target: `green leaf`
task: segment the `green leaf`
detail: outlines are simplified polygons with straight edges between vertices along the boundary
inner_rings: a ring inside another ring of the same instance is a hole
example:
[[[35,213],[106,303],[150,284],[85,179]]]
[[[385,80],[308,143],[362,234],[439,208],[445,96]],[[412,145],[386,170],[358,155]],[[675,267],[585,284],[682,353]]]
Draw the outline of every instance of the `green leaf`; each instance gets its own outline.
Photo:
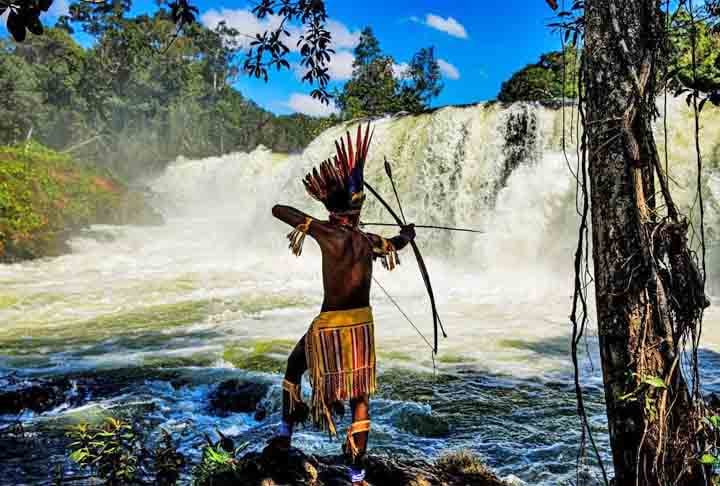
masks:
[[[699,459],[699,463],[706,465],[713,465],[720,464],[720,462],[717,457],[711,454],[707,453],[702,455]]]
[[[720,429],[720,416],[714,415],[716,416],[709,417],[708,421],[710,422],[715,429]]]
[[[79,449],[70,454],[70,459],[75,462],[81,465],[85,463],[87,458],[89,457],[89,453],[84,449]]]
[[[642,381],[646,384],[653,387],[658,388],[663,388],[663,389],[667,388],[667,386],[664,381],[660,378],[656,376],[645,376]]]

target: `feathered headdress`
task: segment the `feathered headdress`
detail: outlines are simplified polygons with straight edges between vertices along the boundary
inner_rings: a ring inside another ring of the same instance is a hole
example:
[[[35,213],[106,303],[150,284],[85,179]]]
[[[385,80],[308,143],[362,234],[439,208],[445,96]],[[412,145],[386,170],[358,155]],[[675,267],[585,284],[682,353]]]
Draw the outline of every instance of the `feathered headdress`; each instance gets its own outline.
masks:
[[[333,213],[340,213],[360,210],[364,201],[364,168],[370,143],[374,132],[370,132],[369,122],[364,133],[361,126],[358,126],[354,145],[349,130],[346,135],[346,139],[342,138],[338,141],[335,141],[336,153],[333,157],[322,162],[319,167],[314,169],[306,175],[303,181],[307,191],[312,197],[323,203],[328,210]]]

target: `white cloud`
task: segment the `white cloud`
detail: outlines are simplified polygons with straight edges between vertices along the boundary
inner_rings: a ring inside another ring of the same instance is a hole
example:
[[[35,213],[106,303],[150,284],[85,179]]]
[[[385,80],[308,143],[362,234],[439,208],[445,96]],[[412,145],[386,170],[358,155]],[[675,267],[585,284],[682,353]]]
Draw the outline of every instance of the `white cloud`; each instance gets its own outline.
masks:
[[[56,18],[65,15],[69,14],[69,4],[67,0],[54,0],[49,10],[42,15],[46,15],[52,18]]]
[[[351,51],[341,50],[332,55],[330,60],[327,66],[330,77],[332,81],[344,81],[352,78],[354,57]],[[297,79],[301,80],[308,70],[298,63],[293,65],[293,70]]]
[[[293,93],[288,101],[284,105],[296,112],[315,117],[323,117],[339,113],[339,111],[335,104],[331,101],[329,105],[324,104],[320,101],[308,95],[299,93]]]
[[[278,28],[281,23],[281,17],[277,15],[269,15],[263,19],[258,19],[250,10],[244,9],[228,9],[224,8],[220,10],[210,9],[201,16],[201,20],[204,25],[210,28],[215,28],[220,22],[224,21],[230,27],[238,30],[241,34],[238,39],[239,47],[245,48],[249,46],[256,34],[261,34],[265,31]],[[283,40],[291,50],[296,50],[298,32],[288,29],[291,35],[288,39],[286,36]]]
[[[452,80],[456,80],[460,79],[460,73],[457,67],[447,61],[443,59],[438,59],[437,61],[441,72],[445,77]]]
[[[465,27],[452,17],[445,18],[432,14],[427,14],[425,22],[427,26],[446,33],[452,36],[463,39],[467,39],[468,37]]]
[[[351,32],[343,23],[333,20],[328,20],[326,27],[331,34],[332,40],[332,44],[335,49],[348,48],[353,48],[359,43],[360,37],[360,31]]]
[[[328,66],[330,75],[332,80],[347,80],[352,77],[353,69],[354,55],[349,51],[338,51],[332,56]]]
[[[219,10],[210,9],[201,16],[202,23],[208,27],[215,28],[221,21],[225,21],[228,26],[237,29],[240,33],[239,46],[246,49],[252,41],[256,34],[261,34],[266,31],[276,29],[281,25],[282,17],[278,15],[269,15],[262,19],[258,19],[249,9],[231,9],[223,8]],[[359,31],[352,32],[342,23],[331,19],[325,24],[332,37],[332,47],[336,49],[351,48],[358,44],[360,35]],[[303,31],[297,26],[292,25],[285,28],[291,36],[282,36],[283,41],[291,51],[296,52],[300,49],[296,46]]]
[[[395,63],[393,64],[392,68],[393,72],[393,76],[396,78],[400,78],[408,71],[410,67],[408,63],[404,62],[399,64]]]

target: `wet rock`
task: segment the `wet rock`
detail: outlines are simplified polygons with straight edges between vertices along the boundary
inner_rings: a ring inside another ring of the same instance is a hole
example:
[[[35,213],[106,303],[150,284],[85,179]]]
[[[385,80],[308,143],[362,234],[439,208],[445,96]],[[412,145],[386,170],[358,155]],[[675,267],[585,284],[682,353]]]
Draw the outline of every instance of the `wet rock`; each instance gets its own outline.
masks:
[[[59,379],[27,380],[18,380],[11,378],[7,378],[0,382],[0,414],[18,414],[25,410],[30,410],[37,413],[41,413],[57,407],[65,402],[72,387],[71,381],[65,378]]]
[[[265,383],[248,382],[236,379],[232,379],[223,382],[214,390],[210,393],[210,403],[213,410],[217,413],[223,414],[234,413],[255,413],[262,416],[260,404],[268,392],[270,386]]]
[[[242,484],[248,486],[296,485],[325,486],[350,486],[344,456],[316,457],[307,455],[296,449],[291,449],[287,456],[277,456],[252,452],[236,460],[232,474],[225,470],[221,475],[206,479],[199,486],[209,485],[220,486]],[[365,459],[366,479],[371,486],[447,486],[462,485],[485,486],[509,486],[478,462],[477,458],[441,462],[434,464],[419,460],[401,460],[378,456],[369,456]]]
[[[77,383],[79,393],[87,399],[110,398],[121,395],[135,388],[140,384],[150,380],[167,381],[173,386],[179,388],[182,378],[178,371],[141,367],[121,368],[96,371],[91,373],[85,372],[75,373],[67,376]]]
[[[261,404],[260,406],[259,404],[255,412],[254,419],[259,422],[260,421],[264,420],[267,416],[267,411],[265,407]]]
[[[85,372],[72,373],[61,377],[32,378],[12,376],[0,377],[0,414],[17,414],[25,410],[41,413],[52,409],[65,403],[74,407],[95,399],[107,399],[123,394],[129,389],[148,379],[155,379],[168,381],[180,379],[176,372],[138,368],[136,369],[117,369],[91,373]]]
[[[435,438],[444,437],[448,435],[450,431],[450,427],[447,421],[437,415],[425,413],[420,411],[409,410],[402,413],[397,420],[397,426],[402,429],[415,435],[422,437]]]
[[[720,413],[720,396],[714,393],[711,393],[707,398],[706,400],[708,407],[712,410],[717,413]]]

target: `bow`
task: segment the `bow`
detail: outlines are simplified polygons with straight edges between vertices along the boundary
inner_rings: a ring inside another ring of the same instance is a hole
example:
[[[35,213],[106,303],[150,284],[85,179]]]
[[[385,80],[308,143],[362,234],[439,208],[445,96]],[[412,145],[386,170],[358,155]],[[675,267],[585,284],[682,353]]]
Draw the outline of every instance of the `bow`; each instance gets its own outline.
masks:
[[[448,338],[437,310],[434,294],[428,271],[420,251],[414,240],[411,240],[410,243],[417,261],[430,301],[433,316],[434,336],[433,354],[437,354],[438,348],[438,328],[442,333],[443,337]],[[403,220],[398,215],[387,202],[370,184],[365,181],[364,185],[378,200],[388,211],[399,226],[403,226],[407,225],[403,215]],[[385,158],[385,170],[391,182],[401,213],[402,209],[396,187],[393,179],[390,165]]]

